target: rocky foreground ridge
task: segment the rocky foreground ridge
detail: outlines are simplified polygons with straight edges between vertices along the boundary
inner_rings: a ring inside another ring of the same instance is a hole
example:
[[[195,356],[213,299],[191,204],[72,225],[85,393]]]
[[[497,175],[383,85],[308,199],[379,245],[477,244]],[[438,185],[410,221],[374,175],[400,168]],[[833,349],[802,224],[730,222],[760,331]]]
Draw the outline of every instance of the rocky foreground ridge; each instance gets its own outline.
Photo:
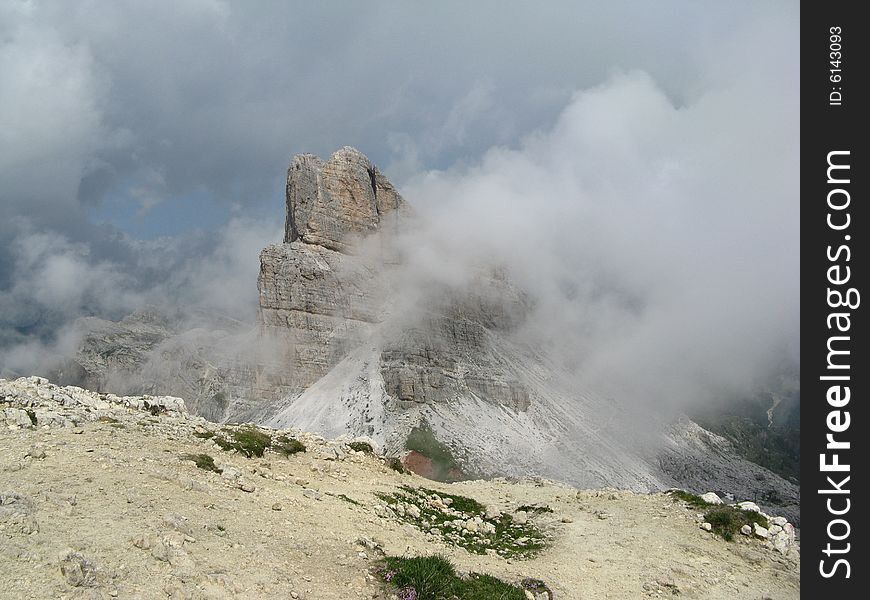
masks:
[[[287,173],[285,235],[282,242],[267,246],[260,254],[258,319],[255,327],[209,315],[171,314],[158,310],[143,310],[117,323],[95,319],[81,320],[83,341],[76,355],[51,379],[104,392],[184,396],[189,410],[214,422],[249,421],[278,428],[293,427],[330,437],[367,435],[390,456],[404,455],[415,432],[425,431],[432,451],[451,458],[448,471],[467,476],[543,476],[583,487],[611,486],[645,492],[680,486],[699,493],[712,490],[758,501],[764,507],[799,523],[799,486],[739,457],[732,444],[686,419],[671,423],[648,407],[625,403],[584,388],[560,362],[518,334],[534,305],[534,290],[521,290],[512,282],[505,265],[479,264],[457,285],[419,274],[405,255],[413,245],[416,225],[413,211],[387,178],[360,152],[346,146],[326,160],[308,154],[294,157]],[[433,459],[423,451],[416,463]]]
[[[174,598],[300,598],[314,600],[411,597],[408,590],[395,590],[380,563],[385,556],[445,555],[463,572],[487,573],[527,590],[520,595],[536,600],[680,596],[686,598],[799,598],[799,550],[788,522],[771,516],[769,530],[748,532],[729,543],[710,531],[697,511],[670,495],[611,490],[582,490],[539,478],[438,483],[392,469],[370,440],[347,438],[328,439],[303,431],[217,425],[187,413],[182,400],[171,397],[122,397],[54,385],[34,376],[0,384],[0,598]],[[259,457],[251,440],[270,440]],[[258,435],[234,438],[235,432]]]

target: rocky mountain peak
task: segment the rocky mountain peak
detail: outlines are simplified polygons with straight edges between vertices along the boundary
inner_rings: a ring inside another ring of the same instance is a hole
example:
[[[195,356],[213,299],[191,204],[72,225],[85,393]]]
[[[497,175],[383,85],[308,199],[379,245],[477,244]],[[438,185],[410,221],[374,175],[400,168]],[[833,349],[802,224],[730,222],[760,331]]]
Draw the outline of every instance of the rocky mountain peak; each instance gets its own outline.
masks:
[[[404,207],[404,201],[393,185],[361,151],[345,146],[325,161],[312,154],[302,154],[294,157],[287,173],[285,243],[299,241],[346,253],[354,241],[387,225],[396,226],[400,208]]]
[[[541,475],[587,487],[613,486],[648,492],[680,485],[694,491],[717,491],[777,505],[777,512],[799,523],[799,487],[741,458],[728,443],[688,421],[670,426],[652,411],[643,412],[588,389],[544,347],[531,346],[521,334],[534,307],[534,290],[520,289],[498,265],[482,264],[464,284],[445,282],[415,271],[408,245],[418,241],[412,230],[417,224],[408,205],[387,178],[359,151],[346,146],[325,160],[309,154],[294,156],[288,170],[286,197],[287,216],[284,240],[260,251],[257,325],[209,324],[202,318],[160,320],[149,315],[116,323],[93,321],[69,372],[94,389],[186,397],[190,411],[216,421],[251,422],[282,428],[293,427],[334,437],[347,434],[368,436],[390,455],[435,462],[448,476]]]

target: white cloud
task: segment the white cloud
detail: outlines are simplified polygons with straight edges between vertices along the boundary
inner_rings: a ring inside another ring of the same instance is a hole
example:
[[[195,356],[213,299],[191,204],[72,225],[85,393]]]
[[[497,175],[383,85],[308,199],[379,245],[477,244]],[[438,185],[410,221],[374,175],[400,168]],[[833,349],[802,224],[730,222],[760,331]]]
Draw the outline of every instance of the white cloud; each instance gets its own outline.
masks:
[[[255,310],[256,251],[280,237],[284,169],[293,152],[328,154],[345,143],[357,146],[388,171],[432,222],[429,240],[414,250],[422,272],[433,277],[463,277],[464,270],[450,267],[488,254],[509,262],[519,278],[539,289],[540,307],[562,317],[557,328],[545,319],[536,324],[539,336],[556,340],[594,376],[611,379],[631,367],[639,386],[682,380],[670,374],[708,373],[707,381],[748,379],[796,339],[797,290],[798,6],[793,2],[747,3],[668,1],[648,6],[626,1],[504,5],[500,3],[459,4],[331,3],[257,4],[230,1],[31,3],[0,0],[0,195],[5,217],[0,226],[0,347],[16,347],[60,335],[73,317],[83,314],[117,315],[149,301],[190,302],[243,317]],[[201,231],[204,209],[185,218],[186,235],[142,241],[89,221],[89,210],[107,197],[177,231],[175,204],[202,189],[216,205],[243,207],[217,231]]]

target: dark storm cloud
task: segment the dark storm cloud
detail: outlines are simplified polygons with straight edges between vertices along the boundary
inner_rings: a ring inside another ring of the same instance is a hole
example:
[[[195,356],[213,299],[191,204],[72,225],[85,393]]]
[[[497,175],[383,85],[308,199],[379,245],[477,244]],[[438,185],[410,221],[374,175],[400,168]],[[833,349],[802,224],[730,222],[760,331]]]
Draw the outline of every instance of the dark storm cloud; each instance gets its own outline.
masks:
[[[283,217],[283,172],[292,153],[328,154],[345,144],[359,147],[401,184],[435,168],[461,170],[499,153],[498,148],[524,148],[528,136],[555,135],[577,92],[605,84],[615,72],[644,72],[664,102],[678,111],[708,94],[722,104],[751,102],[794,89],[795,41],[798,8],[791,3],[656,2],[434,3],[366,2],[362,3],[174,1],[158,2],[42,2],[0,0],[0,260],[0,348],[0,367],[12,357],[39,355],[80,314],[117,317],[146,302],[170,301],[203,305],[241,317],[252,314],[257,248],[279,238]],[[710,94],[760,59],[770,66],[752,98]],[[757,118],[749,105],[744,113],[709,110],[707,135],[730,127],[722,118]],[[714,220],[724,204],[712,203],[699,218]],[[792,240],[767,231],[772,248]],[[223,280],[232,294],[214,292]],[[613,111],[637,109],[630,103]]]

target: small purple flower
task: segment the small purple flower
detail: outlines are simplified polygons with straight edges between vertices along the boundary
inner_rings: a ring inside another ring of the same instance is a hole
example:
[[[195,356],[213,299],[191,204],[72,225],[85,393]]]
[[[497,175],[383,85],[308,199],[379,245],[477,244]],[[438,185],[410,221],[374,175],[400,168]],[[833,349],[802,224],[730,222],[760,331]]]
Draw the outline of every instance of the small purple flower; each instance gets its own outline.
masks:
[[[417,600],[418,596],[415,588],[411,587],[406,587],[398,590],[398,597],[402,600]]]
[[[397,573],[397,571],[393,570],[389,570],[389,571],[384,572],[383,577],[386,582],[391,582]]]

